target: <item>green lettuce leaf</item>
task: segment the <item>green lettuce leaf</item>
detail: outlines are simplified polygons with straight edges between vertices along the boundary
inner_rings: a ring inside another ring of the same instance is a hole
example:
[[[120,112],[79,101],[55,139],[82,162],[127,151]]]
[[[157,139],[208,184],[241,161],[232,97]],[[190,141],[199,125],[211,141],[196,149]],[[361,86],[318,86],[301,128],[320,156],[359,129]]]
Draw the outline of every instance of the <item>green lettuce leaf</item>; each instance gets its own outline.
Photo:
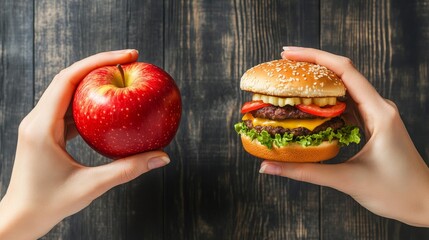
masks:
[[[333,131],[332,128],[328,128],[324,131],[306,136],[301,136],[295,137],[291,134],[282,134],[284,135],[277,134],[273,137],[265,130],[259,133],[254,129],[249,129],[244,122],[240,122],[234,125],[235,130],[238,134],[242,134],[249,137],[253,140],[257,139],[261,144],[271,149],[275,145],[279,147],[285,146],[291,143],[297,143],[303,146],[316,146],[320,145],[324,141],[329,141],[338,140],[340,146],[347,146],[352,143],[359,144],[361,137],[360,132],[358,127],[354,126],[346,126],[337,130],[338,131]]]

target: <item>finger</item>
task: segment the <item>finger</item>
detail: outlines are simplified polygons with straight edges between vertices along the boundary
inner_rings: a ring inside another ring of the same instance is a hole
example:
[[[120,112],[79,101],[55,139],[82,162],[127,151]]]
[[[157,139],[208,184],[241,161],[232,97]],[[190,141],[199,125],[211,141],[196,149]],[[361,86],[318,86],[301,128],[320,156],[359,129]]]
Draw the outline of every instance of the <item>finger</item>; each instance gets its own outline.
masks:
[[[168,155],[162,151],[151,151],[127,157],[122,159],[116,160],[106,165],[90,168],[91,174],[91,182],[88,186],[88,190],[94,194],[94,199],[115,186],[128,182],[149,171],[166,165],[170,162]]]
[[[355,169],[351,167],[346,163],[332,165],[334,164],[306,163],[286,163],[269,161],[265,161],[261,164],[260,173],[261,173],[286,177],[296,180],[310,183],[323,186],[331,187],[347,193],[353,184],[353,179]]]
[[[358,105],[365,104],[370,104],[368,105],[379,103],[382,98],[370,83],[353,65],[350,59],[345,57],[326,52],[321,50],[309,48],[285,47],[285,51],[282,52],[282,58],[298,61],[312,62],[326,67],[336,73],[343,81],[350,95]],[[378,108],[374,106],[374,110]]]
[[[73,93],[79,82],[88,74],[93,70],[100,67],[110,65],[129,63],[137,60],[138,56],[137,50],[122,50],[118,51],[106,52],[96,54],[79,61],[73,64],[69,67],[63,70],[56,76],[48,87],[38,103],[38,108],[45,113],[48,119],[62,119],[66,112],[72,98]]]

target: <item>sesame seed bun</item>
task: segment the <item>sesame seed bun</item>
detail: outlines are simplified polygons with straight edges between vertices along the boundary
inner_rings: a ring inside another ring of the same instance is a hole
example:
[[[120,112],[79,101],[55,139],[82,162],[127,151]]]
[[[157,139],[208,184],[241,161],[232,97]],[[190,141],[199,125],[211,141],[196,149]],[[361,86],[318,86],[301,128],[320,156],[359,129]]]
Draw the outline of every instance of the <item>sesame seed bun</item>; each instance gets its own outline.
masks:
[[[240,86],[242,90],[268,95],[282,97],[339,97],[345,95],[346,89],[340,78],[330,70],[323,66],[305,62],[298,62],[282,59],[268,62],[262,63],[252,68],[245,72],[241,79]]]
[[[338,141],[335,140],[331,142],[325,141],[321,144],[317,146],[312,146],[304,147],[296,143],[293,143],[283,147],[278,147],[273,145],[272,150],[261,144],[256,140],[252,141],[250,137],[241,134],[241,138],[244,149],[249,153],[254,156],[262,159],[269,160],[287,162],[317,162],[327,160],[332,158],[336,156],[339,152],[339,148]]]

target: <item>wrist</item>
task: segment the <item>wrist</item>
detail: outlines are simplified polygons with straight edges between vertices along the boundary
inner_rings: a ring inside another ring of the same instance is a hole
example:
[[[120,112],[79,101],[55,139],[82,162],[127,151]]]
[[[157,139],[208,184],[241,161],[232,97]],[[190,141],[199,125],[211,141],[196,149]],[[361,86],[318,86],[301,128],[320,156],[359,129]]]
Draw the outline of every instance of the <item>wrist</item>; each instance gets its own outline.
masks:
[[[28,231],[26,231],[21,227],[26,218],[25,214],[21,211],[9,201],[6,195],[0,202],[0,239],[23,239],[26,237],[31,240],[28,235],[22,235],[24,234],[28,234]]]
[[[428,167],[426,172],[427,172],[426,177],[424,182],[423,187],[419,188],[423,190],[422,195],[420,199],[420,202],[419,207],[416,214],[418,217],[416,218],[416,222],[412,223],[411,224],[411,225],[419,227],[429,227],[429,169]]]
[[[47,223],[40,218],[36,212],[24,207],[20,207],[16,202],[12,201],[5,196],[0,202],[0,239],[4,240],[37,239],[41,237],[48,232],[51,228],[47,227]]]
[[[429,185],[428,183],[428,187],[426,191],[425,199],[423,199],[424,205],[424,215],[422,220],[423,222],[423,226],[429,228]],[[428,169],[428,174],[429,176],[429,167]],[[428,176],[428,181],[429,181],[429,177]]]

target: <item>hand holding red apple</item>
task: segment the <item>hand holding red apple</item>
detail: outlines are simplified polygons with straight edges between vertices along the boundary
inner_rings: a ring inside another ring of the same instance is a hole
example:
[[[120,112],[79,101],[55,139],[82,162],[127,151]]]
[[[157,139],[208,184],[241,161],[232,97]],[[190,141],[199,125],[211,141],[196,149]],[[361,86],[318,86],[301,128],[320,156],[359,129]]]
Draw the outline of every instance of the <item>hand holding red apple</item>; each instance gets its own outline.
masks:
[[[101,66],[115,66],[115,64],[125,64],[135,62],[139,53],[134,49],[125,50],[99,53],[77,62],[57,74],[36,105],[28,115],[20,123],[16,153],[10,182],[5,195],[0,202],[0,239],[36,239],[41,237],[45,234],[56,224],[66,217],[71,215],[86,207],[95,199],[113,187],[131,180],[153,169],[161,167],[169,163],[168,155],[161,151],[150,151],[126,157],[100,166],[90,167],[82,165],[66,151],[67,140],[75,136],[74,123],[67,112],[77,86],[86,75]],[[151,105],[142,103],[142,106],[158,106],[163,103],[169,103],[180,98],[175,90],[171,90],[176,86],[149,84],[145,88],[158,90],[163,97],[153,96],[153,100],[158,101]],[[154,132],[153,136],[157,139],[163,139],[163,135],[157,135],[157,129],[150,126],[146,128]],[[120,106],[128,107],[131,111],[130,101],[121,102]],[[158,112],[159,108],[149,114],[158,117],[163,114]],[[111,94],[119,101],[124,95]],[[124,76],[135,76],[130,72],[124,71]],[[125,115],[118,120],[130,121]],[[174,129],[178,123],[176,123],[166,129]],[[87,127],[95,129],[96,124]],[[174,134],[170,132],[164,139]],[[158,76],[155,72],[149,76]],[[170,115],[164,112],[167,119]],[[149,112],[142,110],[145,115]],[[101,90],[108,90],[109,86]],[[150,91],[145,91],[148,96]],[[104,101],[101,97],[97,100]],[[156,144],[162,144],[160,140]],[[161,80],[153,82],[164,82]]]
[[[104,155],[115,159],[151,150],[159,149],[168,145],[174,137],[179,125],[181,114],[181,99],[179,90],[174,81],[165,71],[158,67],[148,63],[137,62],[124,65],[107,66],[93,70],[82,80],[75,93],[73,103],[73,116],[78,131],[84,140],[94,149]]]

